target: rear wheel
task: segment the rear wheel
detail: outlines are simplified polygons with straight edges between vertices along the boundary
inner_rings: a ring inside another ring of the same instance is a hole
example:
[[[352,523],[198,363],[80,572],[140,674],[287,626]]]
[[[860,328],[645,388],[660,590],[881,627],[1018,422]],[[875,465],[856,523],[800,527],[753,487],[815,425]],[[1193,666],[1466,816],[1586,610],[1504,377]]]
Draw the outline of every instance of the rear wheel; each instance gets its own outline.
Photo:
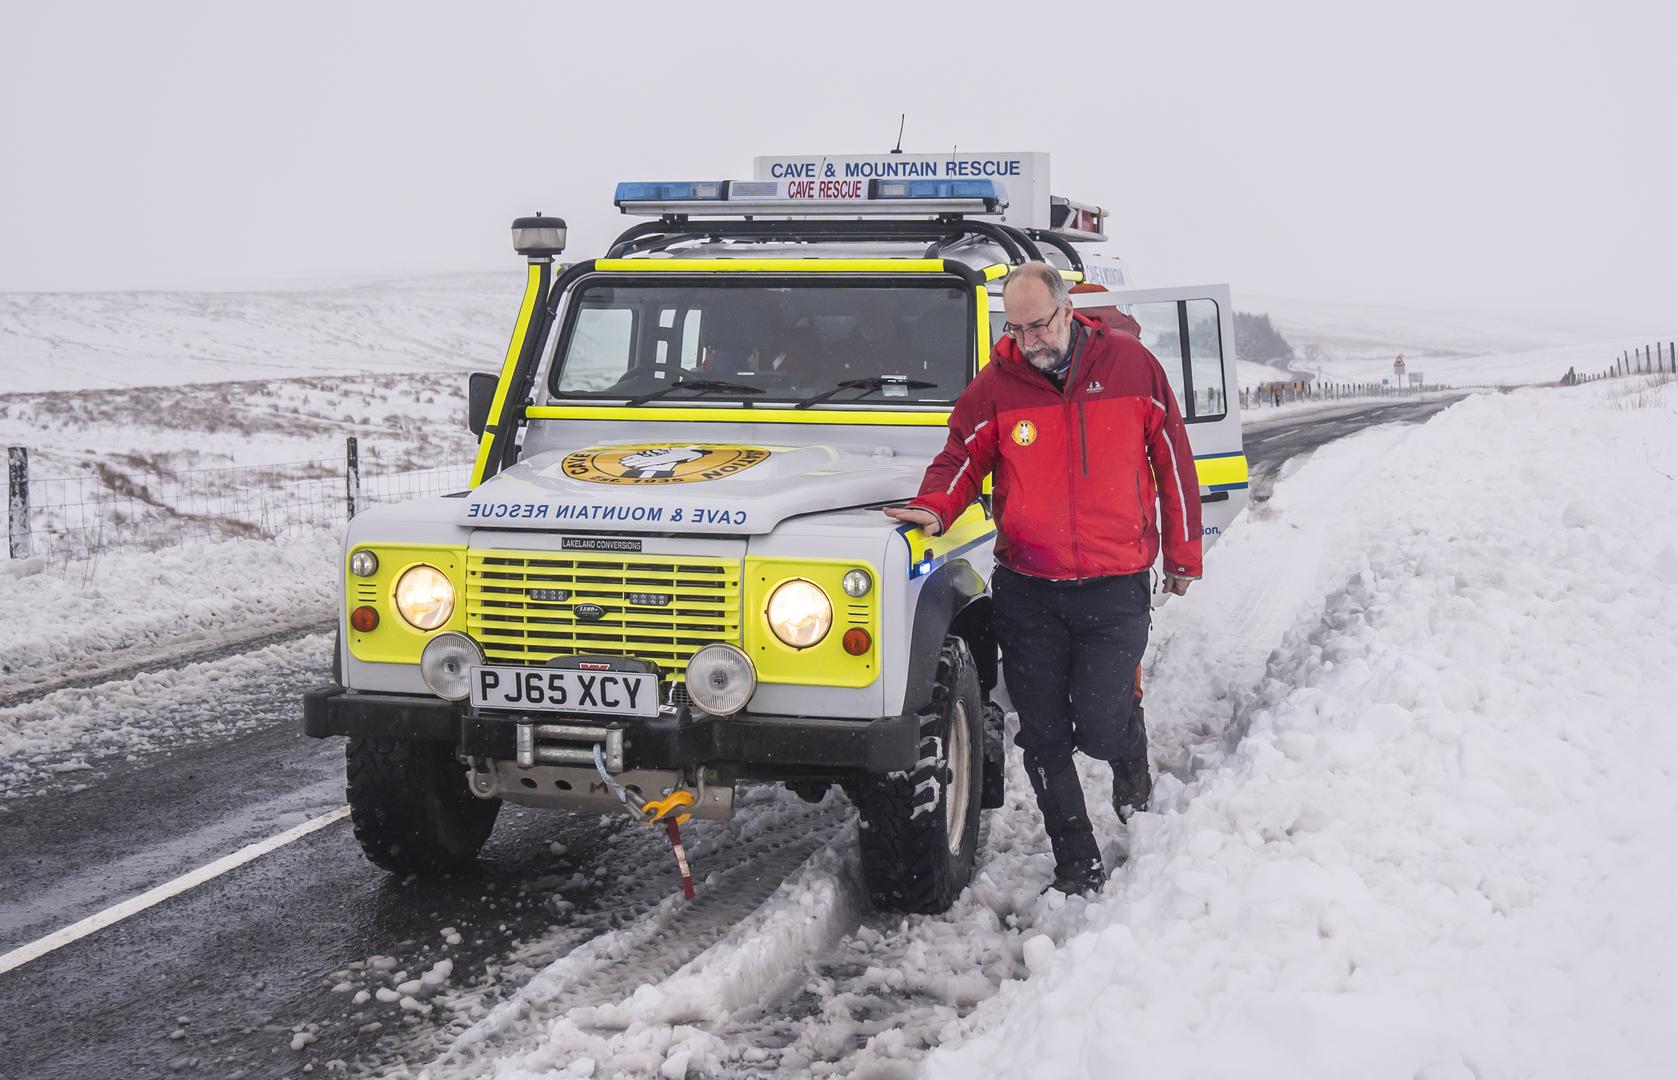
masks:
[[[920,757],[913,770],[861,779],[853,792],[861,816],[860,847],[863,876],[874,906],[883,910],[934,915],[948,909],[971,879],[978,843],[982,777],[983,710],[975,666],[965,641],[950,636],[941,649],[933,698],[920,727]]]
[[[500,800],[482,800],[470,794],[465,771],[449,744],[378,738],[350,738],[346,748],[347,795],[356,838],[369,860],[392,873],[435,875],[471,866],[490,834],[500,808]]]

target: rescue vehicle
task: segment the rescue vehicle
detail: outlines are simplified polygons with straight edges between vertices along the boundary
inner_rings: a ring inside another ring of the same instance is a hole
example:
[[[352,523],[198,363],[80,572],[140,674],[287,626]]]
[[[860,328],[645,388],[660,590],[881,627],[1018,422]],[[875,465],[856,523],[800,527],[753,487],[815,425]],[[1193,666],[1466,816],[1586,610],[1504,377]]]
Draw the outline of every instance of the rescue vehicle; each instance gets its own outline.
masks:
[[[1177,391],[1197,460],[1207,542],[1232,522],[1247,498],[1227,287],[1132,290],[1123,262],[1099,256],[1108,213],[1052,193],[1047,154],[888,155],[759,157],[753,179],[620,183],[616,207],[647,219],[624,231],[603,256],[559,266],[567,225],[540,215],[513,222],[514,249],[527,260],[526,287],[501,371],[470,376],[469,426],[480,438],[469,490],[366,510],[351,521],[343,553],[343,598],[333,683],[305,695],[307,734],[347,737],[348,798],[357,839],[370,860],[394,873],[443,873],[472,862],[505,804],[597,812],[627,807],[633,819],[671,826],[690,817],[726,819],[739,783],[776,782],[813,801],[838,784],[860,812],[860,864],[874,905],[907,913],[944,911],[972,877],[982,810],[1002,803],[1004,736],[989,596],[994,528],[987,496],[938,537],[891,521],[881,509],[910,499],[944,440],[952,402],[989,358],[1002,326],[1001,285],[1014,266],[1041,257],[1074,282],[1074,305],[1099,319],[1131,315]]]

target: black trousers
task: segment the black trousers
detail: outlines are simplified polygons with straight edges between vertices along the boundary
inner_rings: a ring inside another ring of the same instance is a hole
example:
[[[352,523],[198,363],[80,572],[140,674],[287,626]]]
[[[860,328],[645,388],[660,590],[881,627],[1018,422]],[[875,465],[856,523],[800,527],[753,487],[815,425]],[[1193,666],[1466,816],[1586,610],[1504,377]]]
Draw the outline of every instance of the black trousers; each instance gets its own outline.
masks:
[[[1150,622],[1150,581],[1148,572],[1096,579],[1082,584],[1056,584],[1016,573],[998,564],[993,581],[993,628],[1001,648],[1004,677],[1021,725],[1016,741],[1038,800],[1058,866],[1065,870],[1099,856],[1073,759],[1074,749],[1109,762],[1132,763],[1147,756],[1147,741],[1140,710],[1135,707],[1135,673],[1147,644]]]

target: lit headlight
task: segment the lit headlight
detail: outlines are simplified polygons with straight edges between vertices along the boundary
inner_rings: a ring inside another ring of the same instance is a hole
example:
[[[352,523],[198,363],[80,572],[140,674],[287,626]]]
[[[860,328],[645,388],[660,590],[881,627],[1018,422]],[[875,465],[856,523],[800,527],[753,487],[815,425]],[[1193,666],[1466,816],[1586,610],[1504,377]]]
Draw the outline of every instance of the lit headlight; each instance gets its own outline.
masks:
[[[435,636],[426,644],[420,658],[420,673],[428,688],[436,695],[448,700],[461,700],[467,698],[469,691],[469,667],[483,664],[483,653],[470,638],[456,632],[446,632]]]
[[[830,600],[821,588],[808,580],[793,579],[776,587],[769,599],[766,613],[770,627],[780,641],[795,648],[806,648],[821,642],[832,625],[832,608]]]
[[[690,659],[686,668],[686,689],[691,700],[702,709],[715,716],[728,716],[742,709],[755,691],[757,679],[754,666],[744,652],[732,645],[717,643],[700,648]]]
[[[454,589],[448,577],[435,567],[422,563],[405,571],[397,582],[395,596],[396,609],[408,623],[421,630],[433,630],[445,624],[454,612]]]

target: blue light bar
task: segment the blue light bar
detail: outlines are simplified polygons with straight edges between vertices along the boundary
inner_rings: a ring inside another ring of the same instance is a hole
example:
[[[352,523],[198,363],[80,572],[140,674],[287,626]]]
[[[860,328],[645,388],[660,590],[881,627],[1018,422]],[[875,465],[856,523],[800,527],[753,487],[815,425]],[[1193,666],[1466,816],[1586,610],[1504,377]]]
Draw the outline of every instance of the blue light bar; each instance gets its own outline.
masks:
[[[1007,196],[1006,188],[996,181],[987,179],[909,179],[905,180],[873,180],[872,198],[880,199],[939,200],[948,199],[973,199],[1006,202]]]
[[[622,182],[617,185],[614,203],[619,205],[628,202],[715,201],[726,199],[727,181],[681,181],[676,182]]]

